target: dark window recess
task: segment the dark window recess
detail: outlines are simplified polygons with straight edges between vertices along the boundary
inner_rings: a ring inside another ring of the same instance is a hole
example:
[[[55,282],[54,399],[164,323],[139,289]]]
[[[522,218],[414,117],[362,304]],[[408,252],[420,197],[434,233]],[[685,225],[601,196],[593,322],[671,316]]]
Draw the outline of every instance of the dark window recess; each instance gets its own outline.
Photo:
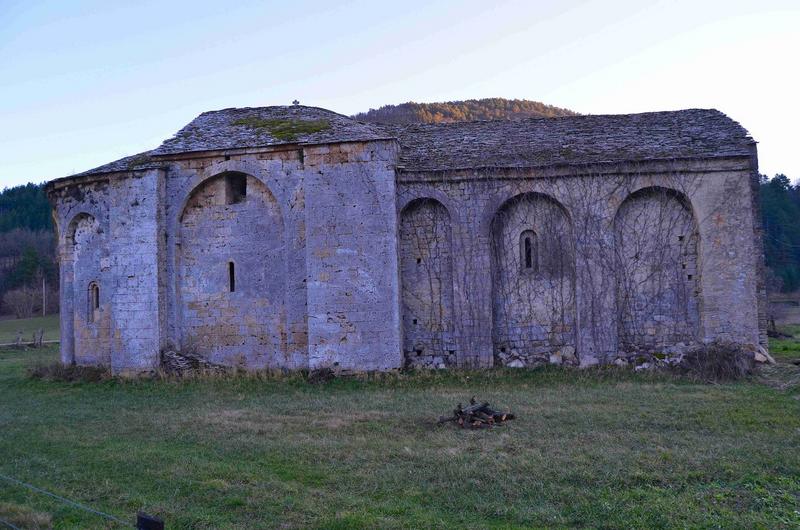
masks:
[[[526,237],[524,241],[525,266],[528,269],[532,268],[532,248],[531,241],[530,237]]]
[[[418,320],[417,319],[413,319],[412,321],[415,326],[418,322]]]
[[[421,258],[416,258],[416,263],[419,264],[421,263]]]
[[[531,230],[525,230],[520,237],[520,259],[522,271],[532,272],[536,272],[538,269],[537,244],[537,237],[535,232]]]
[[[229,292],[235,292],[235,265],[233,262],[229,262],[228,265],[229,287]]]
[[[100,306],[99,290],[99,286],[94,282],[89,285],[89,301],[88,322],[94,322],[97,320]]]
[[[227,174],[225,178],[226,184],[226,204],[236,204],[244,201],[247,193],[247,179],[246,175],[238,173]]]
[[[423,352],[423,350],[421,349],[416,349],[415,352],[417,356],[421,356]]]
[[[683,235],[679,235],[678,237],[678,241],[684,241],[684,237]]]
[[[689,274],[688,276],[687,274],[687,279],[690,280],[694,279],[693,278],[693,275]]]

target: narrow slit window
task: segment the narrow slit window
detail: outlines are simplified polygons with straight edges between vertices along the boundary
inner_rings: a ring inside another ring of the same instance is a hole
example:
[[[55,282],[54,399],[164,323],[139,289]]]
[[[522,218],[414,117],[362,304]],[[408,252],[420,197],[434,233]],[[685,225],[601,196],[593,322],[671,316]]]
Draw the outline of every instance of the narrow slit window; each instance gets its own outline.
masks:
[[[92,282],[89,286],[89,305],[88,318],[87,318],[89,322],[94,322],[97,320],[100,306],[99,287],[96,283]]]
[[[526,237],[524,241],[525,266],[528,269],[532,268],[532,246],[530,237]]]
[[[535,232],[531,230],[525,230],[520,237],[520,260],[522,272],[535,272],[538,270],[537,247],[537,237]]]
[[[232,262],[228,262],[229,292],[235,292],[235,264]]]

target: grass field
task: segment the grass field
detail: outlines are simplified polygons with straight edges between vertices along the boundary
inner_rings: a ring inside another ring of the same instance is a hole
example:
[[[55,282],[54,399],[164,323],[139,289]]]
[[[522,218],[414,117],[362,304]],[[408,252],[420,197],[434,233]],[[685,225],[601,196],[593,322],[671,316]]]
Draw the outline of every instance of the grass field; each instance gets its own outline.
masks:
[[[168,528],[507,528],[542,527],[661,528],[798,528],[800,522],[800,393],[797,385],[775,389],[757,380],[707,386],[662,376],[607,370],[573,371],[546,369],[535,371],[394,375],[379,381],[338,380],[314,386],[295,376],[277,380],[253,377],[207,380],[70,383],[48,382],[26,378],[26,366],[57,359],[55,347],[36,351],[0,350],[0,472],[131,521],[138,508],[165,517]],[[25,528],[110,528],[102,519],[0,480],[0,517]],[[519,416],[507,425],[490,430],[468,431],[433,424],[434,420],[474,394]]]
[[[777,359],[793,359],[800,358],[800,325],[791,325],[780,329],[785,333],[793,335],[793,338],[775,339],[770,340],[770,354]]]
[[[0,344],[9,343],[16,341],[18,331],[23,331],[23,340],[27,341],[31,340],[32,334],[40,329],[44,329],[44,340],[59,340],[59,314],[24,319],[18,319],[0,320]]]

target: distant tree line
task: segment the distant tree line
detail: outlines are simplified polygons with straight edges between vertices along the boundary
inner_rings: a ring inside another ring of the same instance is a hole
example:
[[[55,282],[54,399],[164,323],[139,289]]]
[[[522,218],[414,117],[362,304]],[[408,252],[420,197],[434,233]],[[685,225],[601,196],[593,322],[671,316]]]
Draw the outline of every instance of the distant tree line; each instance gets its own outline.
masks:
[[[410,102],[397,105],[387,105],[354,115],[355,119],[368,122],[392,124],[433,123],[484,120],[517,119],[531,117],[546,118],[578,115],[573,111],[545,104],[536,101],[498,98],[433,103],[418,103]]]
[[[785,175],[779,174],[770,179],[762,174],[760,189],[761,211],[764,229],[764,247],[768,268],[768,288],[774,291],[790,292],[800,289],[800,184],[793,185]]]
[[[19,318],[28,317],[42,313],[43,293],[42,288],[46,290],[44,298],[47,314],[58,311],[58,269],[56,261],[56,245],[50,206],[43,189],[43,185],[31,184],[4,189],[0,194],[0,313],[14,315]]]

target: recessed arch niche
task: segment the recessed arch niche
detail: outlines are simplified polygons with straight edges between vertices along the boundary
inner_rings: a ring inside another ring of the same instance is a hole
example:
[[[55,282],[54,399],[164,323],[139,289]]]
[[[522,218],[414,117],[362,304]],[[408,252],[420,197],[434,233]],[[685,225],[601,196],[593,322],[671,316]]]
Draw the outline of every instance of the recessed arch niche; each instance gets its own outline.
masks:
[[[406,365],[436,367],[456,365],[458,353],[452,340],[453,318],[453,275],[450,216],[446,207],[439,201],[429,198],[421,198],[410,202],[402,211],[400,217],[400,259],[402,302],[402,318],[404,337],[404,352]]]
[[[254,176],[238,172],[225,172],[205,180],[192,191],[179,220],[176,255],[177,261],[177,291],[181,347],[200,354],[217,363],[255,368],[285,365],[287,342],[285,299],[286,285],[286,251],[283,221],[279,205],[268,187]]]
[[[569,216],[561,204],[549,196],[535,193],[525,193],[516,196],[502,204],[496,213],[491,224],[492,258],[492,298],[493,318],[492,335],[495,365],[528,366],[549,361],[551,354],[575,355],[575,262],[572,226]]]
[[[655,352],[689,346],[697,340],[700,326],[700,270],[698,260],[699,233],[690,202],[684,194],[674,190],[658,187],[650,187],[638,191],[627,197],[620,206],[614,219],[617,323],[619,350],[624,353]]]

